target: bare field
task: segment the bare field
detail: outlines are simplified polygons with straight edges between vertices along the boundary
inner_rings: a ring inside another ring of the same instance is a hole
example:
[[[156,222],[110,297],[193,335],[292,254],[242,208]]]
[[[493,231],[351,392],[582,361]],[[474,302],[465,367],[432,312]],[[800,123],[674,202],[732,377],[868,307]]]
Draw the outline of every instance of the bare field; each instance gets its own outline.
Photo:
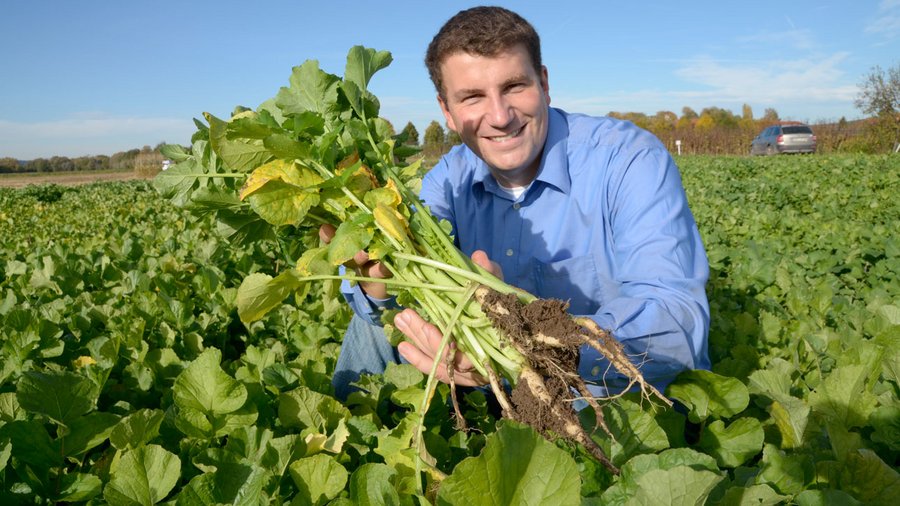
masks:
[[[130,171],[106,172],[92,172],[84,171],[80,172],[52,173],[6,174],[0,175],[0,188],[19,188],[31,185],[37,185],[54,183],[69,186],[108,181],[122,181],[140,179],[134,172]]]

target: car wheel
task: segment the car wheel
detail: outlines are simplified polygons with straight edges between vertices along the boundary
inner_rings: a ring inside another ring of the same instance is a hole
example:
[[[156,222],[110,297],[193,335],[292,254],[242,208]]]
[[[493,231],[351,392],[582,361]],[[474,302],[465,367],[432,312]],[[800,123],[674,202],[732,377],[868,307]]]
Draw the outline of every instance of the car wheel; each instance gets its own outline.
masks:
[[[772,155],[776,154],[775,150],[773,146],[769,145],[766,149],[766,154],[768,155]]]

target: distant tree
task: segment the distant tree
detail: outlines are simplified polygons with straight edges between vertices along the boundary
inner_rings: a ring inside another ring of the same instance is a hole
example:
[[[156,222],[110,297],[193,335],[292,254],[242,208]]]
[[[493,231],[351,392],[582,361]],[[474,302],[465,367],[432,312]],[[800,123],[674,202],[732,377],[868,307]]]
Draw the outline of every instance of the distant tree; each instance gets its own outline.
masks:
[[[761,121],[765,124],[775,123],[781,120],[777,111],[773,108],[766,108]]]
[[[454,130],[448,129],[446,143],[451,147],[456,145],[463,144],[460,135]]]
[[[444,147],[446,138],[444,128],[436,121],[432,121],[426,129],[424,136],[424,144],[423,148],[426,154],[432,156],[438,156],[443,154]]]
[[[744,103],[742,107],[742,119],[752,121],[753,119],[753,114],[752,107],[748,104]]]
[[[699,118],[699,115],[690,107],[686,106],[682,108],[682,118],[684,119],[693,120]]]
[[[405,144],[415,146],[419,146],[419,133],[414,124],[410,121],[405,126],[401,133],[406,135],[406,139]]]
[[[75,166],[74,162],[67,157],[59,156],[53,156],[49,161],[50,166],[50,170],[54,172],[69,172],[74,170]]]
[[[0,158],[0,173],[14,173],[19,172],[20,168],[19,166],[19,162],[16,158],[8,157]]]
[[[900,112],[900,62],[895,66],[890,68],[886,72],[876,65],[864,78],[859,87],[859,94],[855,101],[856,107],[866,114],[877,116],[888,114],[895,114]]]
[[[855,101],[855,106],[865,113],[876,117],[867,130],[871,140],[873,151],[891,150],[900,140],[900,62],[886,72],[878,66],[873,67],[869,74],[865,76],[860,86],[859,94]]]

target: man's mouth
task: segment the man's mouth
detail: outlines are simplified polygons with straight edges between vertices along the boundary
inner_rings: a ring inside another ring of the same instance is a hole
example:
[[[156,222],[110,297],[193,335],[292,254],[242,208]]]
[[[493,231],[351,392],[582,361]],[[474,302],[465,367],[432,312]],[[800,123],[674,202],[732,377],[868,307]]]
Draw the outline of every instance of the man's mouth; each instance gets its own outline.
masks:
[[[524,126],[515,131],[505,135],[501,136],[488,137],[492,142],[501,143],[506,142],[516,137],[524,130]]]

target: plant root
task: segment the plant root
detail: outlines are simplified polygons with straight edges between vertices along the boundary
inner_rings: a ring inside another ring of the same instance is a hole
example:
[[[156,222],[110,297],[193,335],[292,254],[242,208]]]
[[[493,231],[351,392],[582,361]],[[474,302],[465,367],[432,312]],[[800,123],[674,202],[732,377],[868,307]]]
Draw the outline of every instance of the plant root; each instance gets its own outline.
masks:
[[[601,406],[578,373],[579,350],[582,345],[588,345],[598,350],[621,373],[629,379],[628,389],[635,385],[639,386],[644,397],[648,399],[655,397],[671,404],[658,390],[645,381],[637,367],[631,363],[622,345],[589,318],[574,318],[567,313],[568,306],[565,302],[554,299],[538,299],[523,305],[514,294],[502,294],[484,286],[475,291],[475,297],[494,326],[506,340],[506,344],[515,347],[527,360],[508,400],[504,397],[501,401],[504,416],[529,425],[549,439],[560,437],[582,446],[612,473],[618,474],[618,470],[581,424],[572,404],[574,400],[583,399],[590,406],[595,415],[595,431],[599,428],[614,439],[605,421]],[[503,394],[502,386],[494,373],[490,370],[490,384],[499,400]]]

